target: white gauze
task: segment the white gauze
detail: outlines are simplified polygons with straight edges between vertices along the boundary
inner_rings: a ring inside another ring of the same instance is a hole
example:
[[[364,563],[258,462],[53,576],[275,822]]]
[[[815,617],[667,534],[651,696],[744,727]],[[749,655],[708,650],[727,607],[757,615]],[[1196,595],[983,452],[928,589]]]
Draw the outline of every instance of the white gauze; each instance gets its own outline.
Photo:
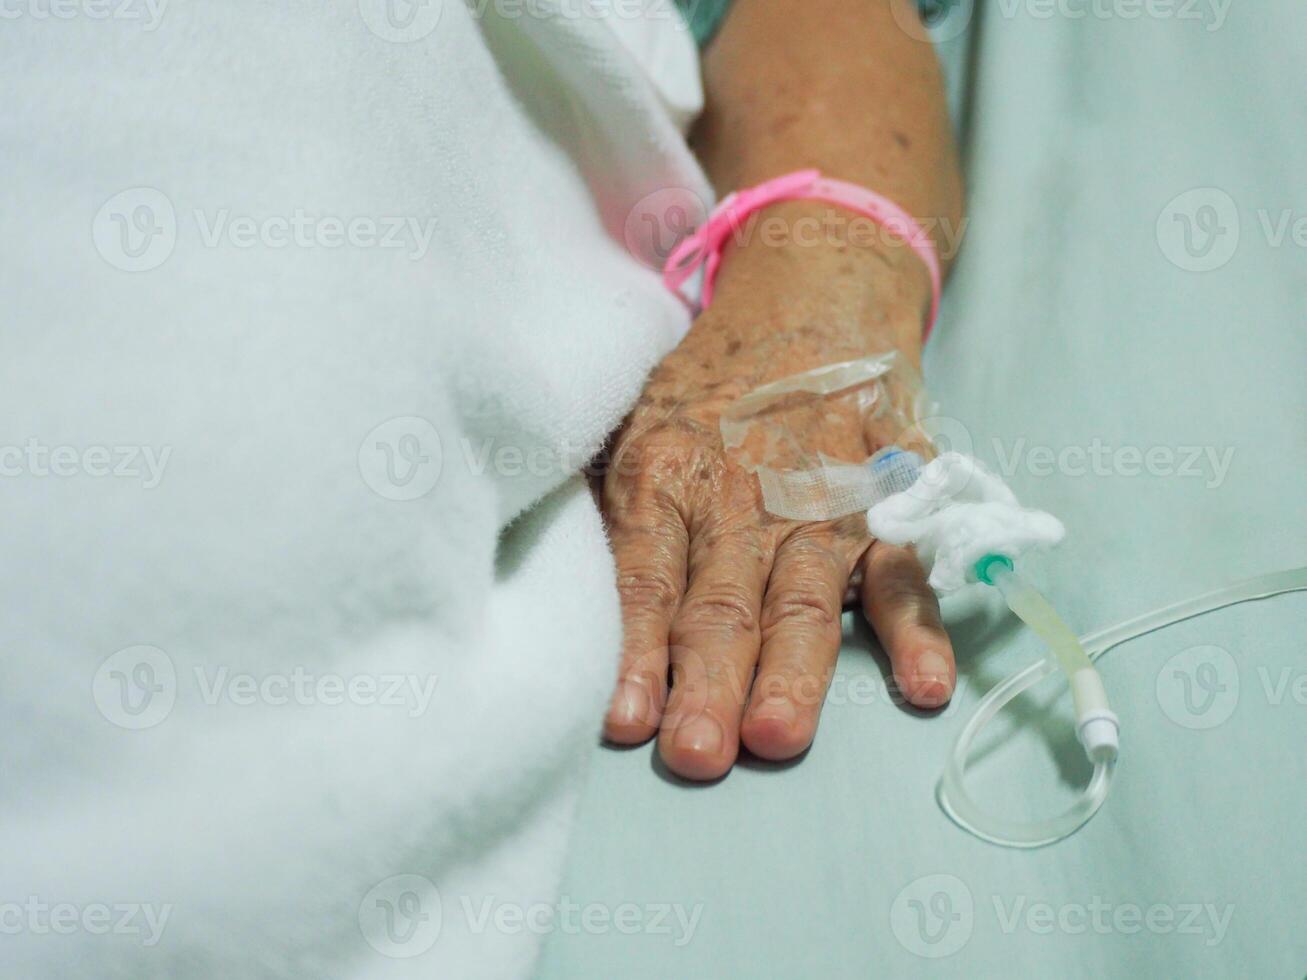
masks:
[[[986,554],[1000,554],[1014,559],[1031,548],[1051,547],[1062,539],[1066,530],[1060,521],[1048,513],[1022,507],[1002,479],[986,470],[976,458],[948,451],[923,467],[914,485],[875,504],[867,513],[868,528],[876,538],[898,546],[912,544],[929,573],[929,584],[939,593],[953,592],[974,580],[973,567]]]

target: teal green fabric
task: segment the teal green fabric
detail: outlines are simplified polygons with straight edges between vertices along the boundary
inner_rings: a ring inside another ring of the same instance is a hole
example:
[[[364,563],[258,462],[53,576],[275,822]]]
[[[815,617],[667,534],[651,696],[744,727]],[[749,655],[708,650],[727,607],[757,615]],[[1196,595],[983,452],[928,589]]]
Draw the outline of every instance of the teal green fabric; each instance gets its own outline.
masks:
[[[677,5],[689,25],[698,45],[702,47],[708,43],[717,31],[729,10],[732,0],[676,0]],[[924,21],[928,24],[933,24],[947,17],[951,6],[957,0],[918,0],[918,6]]]
[[[696,40],[700,47],[705,46],[715,33],[729,9],[732,0],[676,0],[677,5],[685,18]]]
[[[1302,174],[1307,173],[1307,104],[1284,93],[1307,91],[1307,66],[1297,49],[1307,27],[1301,0],[1266,0],[1255,6],[1233,4],[1222,22],[1178,17],[1036,18],[999,3],[942,23],[957,106],[971,108],[963,134],[972,218],[924,369],[954,441],[1001,470],[1023,500],[1062,516],[1070,532],[1063,547],[1026,567],[1073,624],[1086,632],[1251,574],[1307,563],[1303,481],[1307,468],[1307,253],[1280,231],[1303,219]],[[699,908],[696,929],[659,930],[648,912],[630,935],[610,925],[552,932],[538,974],[544,980],[823,977],[1302,977],[1307,967],[1307,752],[1307,594],[1285,596],[1217,613],[1126,645],[1101,660],[1102,675],[1124,729],[1116,785],[1102,812],[1075,837],[1038,851],[1003,850],[963,834],[942,815],[932,794],[947,750],[982,693],[1038,654],[1038,646],[982,593],[945,602],[960,661],[959,696],[937,717],[903,709],[887,691],[884,660],[864,627],[850,625],[816,744],[802,761],[785,767],[745,761],[716,786],[691,786],[668,779],[651,747],[596,750],[562,893],[577,905]],[[1071,800],[1088,774],[1062,698],[1042,687],[1011,714],[1018,730],[1004,739],[1002,719],[972,777],[979,801],[1011,817],[1052,814]],[[962,59],[978,35],[971,71]]]

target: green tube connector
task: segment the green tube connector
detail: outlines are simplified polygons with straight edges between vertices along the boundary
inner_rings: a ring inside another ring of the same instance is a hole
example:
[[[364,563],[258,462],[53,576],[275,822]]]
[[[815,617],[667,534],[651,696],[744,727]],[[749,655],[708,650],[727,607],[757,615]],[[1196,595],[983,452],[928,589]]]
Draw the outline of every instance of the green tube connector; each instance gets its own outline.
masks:
[[[1012,571],[1014,567],[1012,560],[1006,556],[1000,554],[992,553],[981,558],[973,567],[976,578],[981,582],[991,586],[995,585],[990,575],[991,568],[996,563],[1005,566],[1007,570]]]

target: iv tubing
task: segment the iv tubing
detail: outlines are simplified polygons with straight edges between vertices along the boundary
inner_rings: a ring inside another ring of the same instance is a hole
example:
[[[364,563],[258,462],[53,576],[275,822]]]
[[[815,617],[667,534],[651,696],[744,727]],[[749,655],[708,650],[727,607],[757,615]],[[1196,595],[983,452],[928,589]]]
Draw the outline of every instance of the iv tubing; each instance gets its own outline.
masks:
[[[1047,641],[1054,653],[1017,672],[988,692],[958,735],[936,790],[940,807],[959,827],[982,839],[1005,847],[1034,848],[1060,841],[1077,830],[1096,814],[1108,795],[1116,754],[1114,746],[1106,747],[1101,739],[1087,736],[1086,713],[1098,715],[1087,720],[1107,723],[1103,713],[1092,705],[1083,706],[1074,679],[1087,671],[1098,679],[1090,663],[1118,645],[1175,624],[1228,606],[1296,591],[1307,591],[1307,566],[1245,579],[1203,595],[1176,603],[1076,640],[1042,597],[1016,574],[1008,560],[1000,558],[983,560],[977,567],[977,576],[1002,590],[1012,609]],[[979,808],[966,792],[964,777],[972,746],[980,731],[1012,700],[1061,667],[1065,669],[1073,685],[1082,741],[1093,763],[1093,773],[1081,797],[1064,814],[1033,823],[998,817]],[[1071,638],[1071,645],[1057,631],[1055,621]]]

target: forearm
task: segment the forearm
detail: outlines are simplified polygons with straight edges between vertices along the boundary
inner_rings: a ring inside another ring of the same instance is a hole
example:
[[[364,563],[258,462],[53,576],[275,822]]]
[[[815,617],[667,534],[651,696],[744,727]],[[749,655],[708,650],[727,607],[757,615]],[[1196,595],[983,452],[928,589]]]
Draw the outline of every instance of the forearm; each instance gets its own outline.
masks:
[[[889,5],[912,0],[738,0],[705,56],[706,111],[692,138],[698,153],[720,194],[799,169],[815,166],[827,175],[866,186],[896,201],[927,228],[946,267],[961,227],[961,181],[946,108],[941,73],[932,47],[903,31]],[[916,354],[922,312],[929,302],[929,281],[920,259],[879,228],[869,235],[869,220],[818,202],[791,202],[761,211],[750,233],[729,247],[718,282],[717,302],[748,307],[785,303],[787,322],[838,321],[852,344],[874,337]],[[898,16],[913,16],[907,6]]]

